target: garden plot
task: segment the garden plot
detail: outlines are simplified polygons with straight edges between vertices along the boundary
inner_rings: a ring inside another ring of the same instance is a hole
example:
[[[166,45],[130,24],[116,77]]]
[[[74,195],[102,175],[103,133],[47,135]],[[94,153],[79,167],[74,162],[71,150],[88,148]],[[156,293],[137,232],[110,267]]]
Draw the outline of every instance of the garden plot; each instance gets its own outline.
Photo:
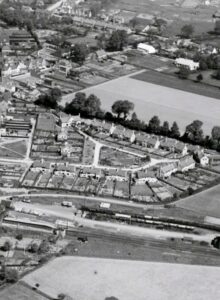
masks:
[[[131,154],[126,153],[121,151],[106,147],[102,147],[101,149],[100,156],[100,164],[103,165],[118,167],[136,167],[140,165],[141,161],[141,159]]]
[[[150,188],[145,184],[141,184],[139,185],[132,185],[131,190],[131,197],[133,200],[149,202],[153,202],[152,201],[153,194]]]
[[[128,198],[129,196],[129,183],[127,182],[122,181],[121,183],[121,181],[117,181],[115,186],[114,195],[116,197],[124,198]]]
[[[66,189],[71,190],[72,187],[75,179],[73,178],[75,177],[64,177],[64,178],[61,184],[60,188],[62,189]]]
[[[104,196],[104,195],[108,196],[112,196],[115,188],[115,181],[111,180],[106,180],[103,184],[100,189],[99,194]]]
[[[85,192],[85,190],[87,186],[88,182],[89,184],[89,179],[85,178],[78,178],[75,182],[72,188],[72,190],[80,192]]]
[[[187,191],[189,188],[189,187],[193,189],[194,190],[195,190],[201,187],[201,185],[187,181],[184,180],[179,178],[174,175],[170,176],[172,177],[166,179],[166,181],[167,183],[172,185],[173,186],[183,191]]]

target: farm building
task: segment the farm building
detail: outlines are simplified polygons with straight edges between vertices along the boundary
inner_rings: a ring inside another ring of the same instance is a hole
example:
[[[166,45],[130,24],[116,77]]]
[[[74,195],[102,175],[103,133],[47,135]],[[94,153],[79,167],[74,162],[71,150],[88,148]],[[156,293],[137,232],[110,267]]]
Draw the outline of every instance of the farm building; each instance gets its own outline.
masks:
[[[149,54],[154,54],[158,51],[151,45],[150,45],[143,43],[139,43],[137,47],[137,49],[145,52]]]
[[[194,71],[198,69],[199,67],[199,62],[194,62],[193,60],[182,58],[177,58],[175,61],[175,65],[178,67],[182,67],[187,69],[191,71]]]

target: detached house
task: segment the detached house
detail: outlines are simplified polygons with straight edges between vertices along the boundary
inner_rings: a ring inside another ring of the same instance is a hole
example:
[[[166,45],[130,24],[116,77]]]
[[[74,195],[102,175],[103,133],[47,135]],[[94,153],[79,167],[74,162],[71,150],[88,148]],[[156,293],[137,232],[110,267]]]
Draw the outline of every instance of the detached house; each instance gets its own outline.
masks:
[[[209,158],[206,154],[205,155],[203,151],[199,151],[195,154],[197,154],[197,157],[201,166],[205,166],[209,165]]]
[[[136,177],[135,180],[136,184],[141,185],[141,184],[145,184],[146,182],[153,183],[157,181],[157,179],[154,173],[155,172],[150,171],[146,172],[142,171],[140,171],[136,173]]]
[[[133,143],[134,142],[136,137],[134,131],[127,129],[124,133],[123,137],[125,137],[123,138],[131,143]]]
[[[171,151],[174,152],[176,144],[177,144],[177,141],[175,139],[165,138],[164,140],[160,141],[160,148],[167,151]]]
[[[175,146],[175,152],[184,156],[187,154],[188,150],[188,149],[187,145],[181,142],[178,142]]]
[[[147,141],[147,147],[150,148],[158,149],[160,145],[160,141],[159,141],[158,137],[150,137]]]
[[[172,174],[177,172],[178,171],[177,164],[178,163],[172,162],[174,163],[169,163],[165,165],[160,167],[159,172],[159,177],[163,177],[166,178],[171,176]]]
[[[195,167],[195,162],[192,156],[186,156],[182,158],[181,158],[178,164],[178,170],[184,172],[188,171],[188,170],[196,168]]]
[[[111,169],[109,170],[108,170],[106,174],[106,178],[109,180],[125,181],[129,181],[128,180],[127,172],[122,170],[115,170]]]

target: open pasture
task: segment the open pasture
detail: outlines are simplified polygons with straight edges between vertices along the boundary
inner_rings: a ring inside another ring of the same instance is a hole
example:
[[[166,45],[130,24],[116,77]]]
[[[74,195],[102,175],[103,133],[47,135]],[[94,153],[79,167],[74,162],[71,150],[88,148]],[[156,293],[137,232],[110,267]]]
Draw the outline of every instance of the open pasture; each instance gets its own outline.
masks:
[[[218,185],[214,187],[203,192],[197,194],[178,201],[176,202],[176,206],[182,208],[186,209],[191,210],[200,214],[203,214],[207,216],[218,218],[220,218],[220,196],[219,198],[220,192],[220,185]]]
[[[23,280],[29,285],[34,287],[37,282],[39,285],[39,290],[55,299],[59,293],[64,293],[76,299],[85,300],[103,300],[109,297],[115,297],[119,300],[142,300],[146,299],[153,300],[172,300],[176,299],[181,300],[185,299],[190,300],[203,300],[212,299],[220,297],[220,290],[218,289],[220,277],[220,269],[216,267],[210,267],[190,265],[184,265],[136,261],[116,260],[95,258],[67,257],[57,258],[41,268],[25,276]],[[169,269],[169,276],[166,275]]]
[[[163,86],[163,78],[161,83],[156,84],[128,77],[123,77],[94,87],[82,90],[88,95],[93,93],[101,99],[102,108],[107,111],[111,110],[112,104],[117,100],[131,100],[135,105],[135,110],[139,118],[147,122],[155,115],[158,115],[161,120],[162,121],[166,120],[170,122],[177,121],[181,131],[183,132],[186,126],[194,120],[200,119],[204,123],[203,128],[206,134],[210,133],[213,126],[220,125],[219,114],[220,116],[220,100],[206,96],[200,95],[177,89],[170,87],[173,85]],[[61,104],[64,105],[69,102],[74,98],[74,94],[69,94],[71,95],[64,96]],[[189,82],[182,82],[187,85]]]

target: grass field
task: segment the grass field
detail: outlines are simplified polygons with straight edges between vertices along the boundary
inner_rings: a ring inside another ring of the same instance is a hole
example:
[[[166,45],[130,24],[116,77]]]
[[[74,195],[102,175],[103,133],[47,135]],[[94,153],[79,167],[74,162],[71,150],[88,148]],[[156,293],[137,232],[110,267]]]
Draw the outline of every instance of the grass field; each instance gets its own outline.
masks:
[[[162,86],[164,83],[164,78],[156,84],[140,80],[135,79],[128,77],[124,77],[93,87],[83,90],[87,94],[95,93],[101,100],[103,110],[110,110],[113,103],[117,100],[126,99],[132,101],[135,105],[135,110],[137,114],[142,120],[147,121],[154,115],[158,115],[162,121],[166,120],[170,122],[177,121],[181,130],[184,131],[186,126],[194,120],[198,119],[204,122],[203,130],[209,135],[213,126],[220,125],[219,114],[220,116],[220,101],[209,96],[203,96],[176,89],[176,83],[170,79],[169,86]],[[152,77],[152,81],[161,78],[158,72],[157,76],[151,71],[148,75],[147,81]],[[74,94],[72,94],[63,98],[62,105],[70,101],[74,98]],[[220,93],[218,89],[216,96],[219,98]],[[182,85],[188,83],[187,81],[182,81]],[[211,93],[209,94],[214,97],[215,96]],[[171,88],[171,86],[175,86],[175,88]]]
[[[3,300],[48,300],[48,298],[41,295],[35,292],[28,287],[27,287],[20,283],[13,285],[1,291],[0,292],[0,299]]]
[[[103,300],[107,297],[115,297],[119,300],[142,300],[146,299],[153,300],[186,300],[198,300],[217,299],[220,295],[220,290],[218,289],[220,277],[220,268],[214,267],[195,266],[158,263],[149,263],[138,261],[115,260],[94,258],[67,257],[58,258],[32,273],[24,277],[24,281],[32,287],[37,283],[39,284],[39,290],[55,298],[60,293],[64,293],[76,299],[85,300]],[[166,275],[169,269],[169,276]]]
[[[220,218],[220,196],[219,198],[220,192],[220,185],[219,185],[205,191],[189,197],[178,201],[177,203],[176,201],[176,206],[179,207],[197,212],[204,215],[213,217]]]

